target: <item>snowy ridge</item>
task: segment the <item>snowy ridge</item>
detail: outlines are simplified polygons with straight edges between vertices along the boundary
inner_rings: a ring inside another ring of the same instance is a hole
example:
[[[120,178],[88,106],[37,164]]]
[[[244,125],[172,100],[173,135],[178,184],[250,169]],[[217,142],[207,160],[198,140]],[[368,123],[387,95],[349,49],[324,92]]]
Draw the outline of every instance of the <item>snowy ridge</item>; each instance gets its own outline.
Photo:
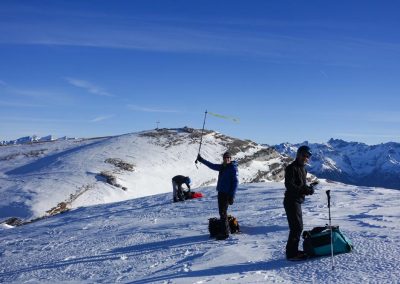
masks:
[[[57,140],[72,140],[76,138],[69,138],[65,136],[64,137],[56,138],[52,135],[48,135],[43,137],[39,137],[35,135],[32,136],[28,136],[19,138],[15,140],[5,141],[0,141],[0,146],[7,145],[17,145],[33,143],[45,142],[49,142]]]
[[[0,218],[15,217],[30,219],[72,208],[119,201],[162,193],[171,192],[171,178],[178,174],[190,176],[193,183],[193,188],[216,184],[216,173],[198,163],[198,170],[194,164],[197,154],[201,131],[185,127],[177,129],[160,129],[111,137],[91,139],[59,141],[0,147]],[[248,140],[240,140],[212,131],[206,131],[203,139],[202,154],[204,158],[216,163],[220,163],[222,153],[229,149],[239,164],[240,182],[279,181],[283,179],[285,166],[288,160],[273,149],[268,147],[262,146]]]
[[[326,143],[322,144],[305,142],[298,144],[293,144],[285,143],[275,146],[275,149],[282,154],[295,157],[297,149],[300,145],[307,145],[312,149],[313,155],[310,161],[309,171],[313,174],[319,177],[356,185],[384,187],[389,188],[400,189],[400,144],[392,142],[370,146],[362,143],[354,142],[348,142],[338,139],[331,139]]]
[[[331,210],[334,225],[338,225],[354,244],[354,252],[335,256],[335,271],[331,270],[330,257],[318,258],[304,262],[289,262],[284,259],[284,249],[288,231],[286,218],[282,204],[284,188],[282,183],[241,184],[234,204],[229,211],[238,218],[243,234],[231,235],[226,241],[216,241],[208,236],[208,218],[218,216],[215,187],[198,188],[206,197],[179,203],[171,203],[170,193],[162,194],[114,203],[80,208],[30,224],[12,229],[0,228],[0,282],[7,283],[57,283],[61,281],[85,283],[299,283],[397,283],[400,278],[400,263],[398,259],[400,252],[400,210],[398,204],[400,192],[396,190],[362,187],[323,182],[314,195],[308,197],[303,207],[305,230],[327,223],[328,213],[325,190],[331,190],[332,201]]]

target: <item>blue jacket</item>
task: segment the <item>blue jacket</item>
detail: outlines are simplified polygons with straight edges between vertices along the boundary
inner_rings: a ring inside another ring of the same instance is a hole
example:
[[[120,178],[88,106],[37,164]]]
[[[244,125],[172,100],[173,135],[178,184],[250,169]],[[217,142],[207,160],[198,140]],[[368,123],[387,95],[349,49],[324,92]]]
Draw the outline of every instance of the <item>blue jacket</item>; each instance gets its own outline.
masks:
[[[226,193],[230,196],[234,198],[235,196],[239,181],[238,180],[238,166],[236,161],[232,161],[231,163],[226,165],[222,164],[215,164],[208,161],[201,157],[199,161],[211,169],[219,172],[217,186],[216,191]]]

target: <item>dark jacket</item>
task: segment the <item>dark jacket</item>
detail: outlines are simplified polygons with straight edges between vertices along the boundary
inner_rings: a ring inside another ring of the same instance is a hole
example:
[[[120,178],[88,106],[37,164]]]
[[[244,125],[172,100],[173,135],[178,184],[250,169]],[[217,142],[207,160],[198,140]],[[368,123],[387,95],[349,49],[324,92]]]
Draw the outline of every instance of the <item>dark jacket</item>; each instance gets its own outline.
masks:
[[[285,201],[303,203],[306,195],[310,194],[311,188],[307,186],[306,181],[307,172],[304,166],[299,164],[296,159],[295,161],[288,165],[285,170],[285,185],[286,189],[285,194]]]
[[[188,177],[180,175],[179,175],[172,177],[172,181],[174,181],[177,185],[180,190],[182,188],[182,184],[186,184],[186,185],[190,190],[190,186],[188,182]]]
[[[208,161],[201,157],[200,156],[199,161],[211,169],[219,172],[217,186],[216,190],[219,192],[227,193],[230,197],[234,198],[235,196],[239,181],[238,180],[238,166],[236,161],[232,161],[232,162],[226,165],[222,164],[215,164]]]

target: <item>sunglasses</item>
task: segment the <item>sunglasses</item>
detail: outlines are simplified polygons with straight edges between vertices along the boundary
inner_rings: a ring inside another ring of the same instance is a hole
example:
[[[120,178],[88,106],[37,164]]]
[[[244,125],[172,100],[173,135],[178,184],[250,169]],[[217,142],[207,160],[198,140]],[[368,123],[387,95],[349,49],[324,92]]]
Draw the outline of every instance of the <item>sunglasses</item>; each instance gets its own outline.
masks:
[[[231,159],[231,156],[224,156],[223,159]]]

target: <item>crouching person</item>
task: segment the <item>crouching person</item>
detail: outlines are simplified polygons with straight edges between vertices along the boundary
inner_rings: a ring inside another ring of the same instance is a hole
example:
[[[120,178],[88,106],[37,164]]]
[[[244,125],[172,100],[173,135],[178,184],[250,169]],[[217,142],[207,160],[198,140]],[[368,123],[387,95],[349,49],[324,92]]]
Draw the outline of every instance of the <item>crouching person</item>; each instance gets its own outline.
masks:
[[[232,160],[231,154],[228,151],[223,154],[223,164],[215,164],[208,161],[201,157],[199,153],[197,160],[205,165],[211,169],[219,172],[218,176],[218,180],[216,189],[218,193],[218,205],[220,218],[222,223],[224,223],[224,231],[221,235],[217,236],[217,239],[226,239],[229,235],[229,227],[227,211],[229,206],[233,204],[236,192],[238,185],[238,173],[237,162]]]
[[[190,187],[191,181],[189,177],[180,175],[179,175],[172,177],[173,195],[173,200],[174,202],[183,201],[188,198],[186,197],[190,196]],[[185,192],[182,186],[184,184],[187,186],[188,190]]]

